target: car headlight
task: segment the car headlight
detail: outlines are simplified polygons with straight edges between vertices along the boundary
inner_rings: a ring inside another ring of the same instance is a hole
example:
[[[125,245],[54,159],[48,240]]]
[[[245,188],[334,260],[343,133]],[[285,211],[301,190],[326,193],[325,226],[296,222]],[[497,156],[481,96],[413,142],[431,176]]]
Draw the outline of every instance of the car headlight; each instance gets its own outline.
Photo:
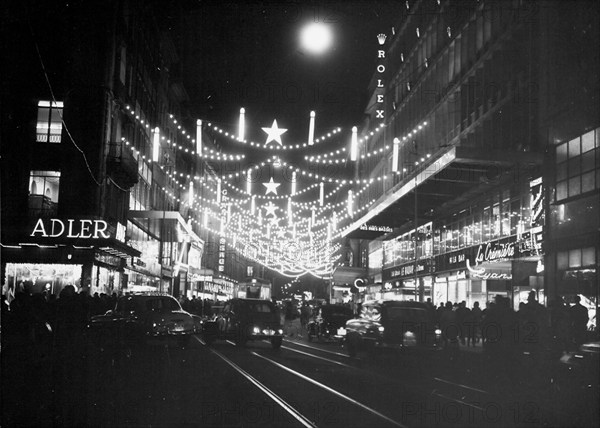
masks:
[[[437,336],[441,336],[442,331],[440,330],[442,329],[436,329],[435,331],[435,335]]]
[[[383,332],[385,330],[384,326],[379,326],[378,328],[379,332]]]
[[[258,326],[254,326],[253,329],[253,334],[260,334],[260,332],[261,332],[259,327]]]
[[[166,331],[166,327],[164,324],[160,324],[155,322],[153,322],[152,327],[153,332],[156,333],[160,333]]]
[[[279,329],[278,328],[277,333],[281,335],[282,333],[283,335],[283,329]]]

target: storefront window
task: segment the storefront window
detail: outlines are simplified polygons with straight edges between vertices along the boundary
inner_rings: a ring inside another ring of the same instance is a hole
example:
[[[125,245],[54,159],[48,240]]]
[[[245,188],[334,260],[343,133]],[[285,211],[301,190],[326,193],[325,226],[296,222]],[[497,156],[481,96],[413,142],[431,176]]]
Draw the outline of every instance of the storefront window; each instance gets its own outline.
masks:
[[[575,249],[577,250],[573,250],[569,251],[569,267],[581,267],[581,250],[579,249]]]
[[[22,292],[33,294],[44,293],[59,295],[63,288],[67,285],[73,285],[78,292],[81,285],[82,265],[46,264],[24,263],[7,263],[5,275],[5,288],[4,293],[10,301],[14,297],[15,293]]]
[[[473,224],[473,238],[474,244],[479,244],[483,241],[481,241],[482,237],[482,232],[481,228],[482,224],[481,221],[482,217],[480,213],[476,214],[475,213]]]
[[[482,233],[483,233],[484,241],[488,241],[491,240],[492,235],[491,230],[491,211],[490,207],[486,207],[483,212]]]
[[[500,205],[496,203],[493,207],[492,212],[492,238],[499,238],[501,235],[501,226],[500,209]]]
[[[510,234],[515,235],[519,233],[519,225],[521,221],[521,217],[520,200],[516,200],[511,202],[510,209]]]
[[[510,207],[510,203],[508,199],[505,199],[502,204],[502,219],[501,232],[502,236],[509,236],[510,234],[510,218],[511,214]]]

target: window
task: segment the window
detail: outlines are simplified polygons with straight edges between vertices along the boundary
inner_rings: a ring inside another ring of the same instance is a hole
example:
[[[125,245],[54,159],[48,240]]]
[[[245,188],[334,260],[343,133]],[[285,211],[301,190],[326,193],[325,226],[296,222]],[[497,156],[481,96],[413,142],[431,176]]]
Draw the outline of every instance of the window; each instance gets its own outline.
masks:
[[[31,171],[30,176],[29,187],[30,195],[37,195],[42,196],[51,201],[57,203],[59,194],[60,172],[56,171]]]
[[[600,137],[600,127],[581,136],[560,144],[556,146],[556,195],[555,200],[560,201],[564,199],[576,196],[600,188],[599,175],[600,166],[598,162],[600,151],[598,141]]]
[[[36,141],[40,142],[61,143],[62,124],[63,102],[58,101],[56,102],[43,101],[38,101],[38,112],[36,130]]]

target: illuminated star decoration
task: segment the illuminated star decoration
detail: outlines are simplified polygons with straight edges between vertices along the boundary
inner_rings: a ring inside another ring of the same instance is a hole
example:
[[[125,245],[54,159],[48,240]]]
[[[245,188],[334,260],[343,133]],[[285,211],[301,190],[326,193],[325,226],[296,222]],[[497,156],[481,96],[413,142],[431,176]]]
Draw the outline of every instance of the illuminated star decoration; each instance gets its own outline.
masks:
[[[267,183],[262,183],[267,189],[265,195],[267,195],[271,192],[273,192],[276,196],[277,194],[277,187],[280,186],[280,183],[275,183],[273,179],[273,177],[271,177],[269,182]]]
[[[266,146],[272,141],[276,141],[279,145],[283,146],[281,139],[281,135],[288,130],[283,128],[278,128],[277,122],[275,119],[271,128],[262,127],[262,130],[267,133],[267,138],[266,142],[264,146]]]
[[[276,217],[271,217],[269,220],[271,226],[279,227],[279,223],[280,219],[275,216]]]
[[[264,207],[266,211],[266,215],[269,215],[276,216],[275,211],[276,211],[278,207],[270,201],[269,202],[265,207]]]

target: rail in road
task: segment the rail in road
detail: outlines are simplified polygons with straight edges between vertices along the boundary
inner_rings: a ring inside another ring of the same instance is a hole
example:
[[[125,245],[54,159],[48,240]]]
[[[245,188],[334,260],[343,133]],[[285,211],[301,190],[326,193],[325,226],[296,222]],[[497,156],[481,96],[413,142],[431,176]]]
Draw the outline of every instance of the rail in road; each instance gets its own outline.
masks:
[[[236,347],[233,342],[225,343],[212,348],[215,352],[233,361],[247,373],[253,373],[279,397],[288,403],[316,402],[328,404],[330,412],[327,418],[316,420],[314,411],[304,415],[313,425],[320,426],[421,426],[441,425],[480,426],[491,423],[507,426],[531,426],[532,421],[542,422],[540,407],[533,408],[534,400],[522,403],[508,402],[483,389],[437,377],[425,377],[411,369],[423,361],[406,361],[406,367],[398,369],[389,365],[398,359],[378,359],[375,365],[366,358],[349,358],[340,347],[286,340],[280,351],[272,351],[267,343],[252,343],[245,347]]]
[[[96,355],[88,361],[89,368],[83,393],[87,407],[87,425],[120,426],[180,426],[184,425],[221,426],[377,427],[464,426],[558,426],[531,390],[518,398],[498,396],[498,392],[459,376],[452,376],[453,370],[438,367],[442,360],[408,353],[374,353],[351,358],[336,344],[286,339],[280,350],[273,350],[268,342],[250,342],[245,346],[237,346],[232,342],[218,341],[206,347],[198,336],[187,349],[165,347],[146,349],[138,357],[110,358]]]

